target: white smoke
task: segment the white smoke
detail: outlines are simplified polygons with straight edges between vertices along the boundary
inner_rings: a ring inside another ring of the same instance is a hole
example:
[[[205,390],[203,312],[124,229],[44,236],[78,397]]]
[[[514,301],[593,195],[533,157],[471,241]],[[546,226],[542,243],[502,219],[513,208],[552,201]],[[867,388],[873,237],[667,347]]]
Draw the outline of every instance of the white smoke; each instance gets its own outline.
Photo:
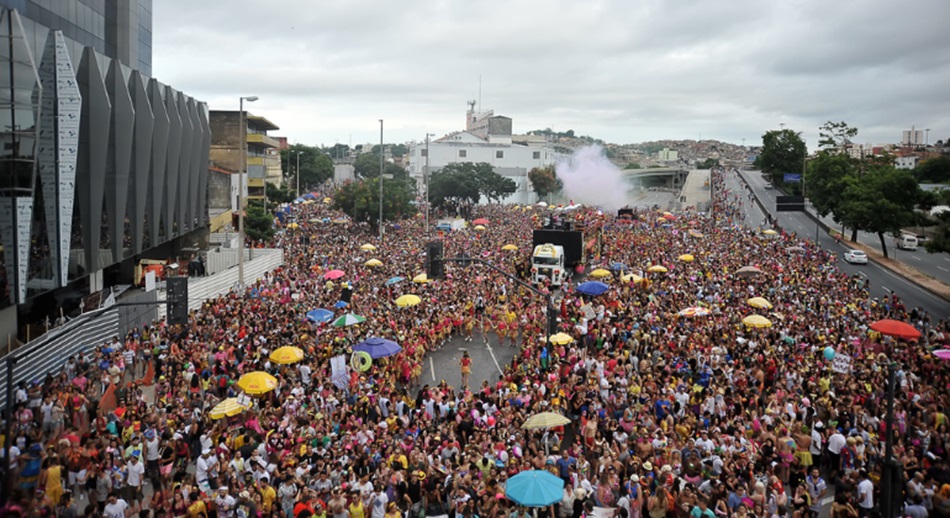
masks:
[[[628,193],[630,188],[620,169],[610,162],[600,146],[592,145],[578,149],[570,159],[560,162],[556,166],[556,174],[563,184],[563,195],[574,203],[600,207],[609,212],[623,207],[631,203]]]

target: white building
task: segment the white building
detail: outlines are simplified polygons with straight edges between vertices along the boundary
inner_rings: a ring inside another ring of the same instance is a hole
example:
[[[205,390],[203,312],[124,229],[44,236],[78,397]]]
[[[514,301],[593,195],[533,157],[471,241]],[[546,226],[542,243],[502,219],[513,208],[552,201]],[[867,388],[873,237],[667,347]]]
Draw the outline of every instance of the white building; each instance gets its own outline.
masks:
[[[659,161],[670,162],[678,160],[678,153],[676,150],[672,150],[668,148],[664,148],[657,152],[657,158]]]
[[[911,170],[916,168],[919,162],[919,157],[915,155],[907,155],[905,156],[900,156],[895,159],[895,167],[898,169],[904,169]]]
[[[475,163],[484,162],[492,165],[496,173],[512,179],[517,187],[516,191],[502,202],[522,204],[534,202],[536,197],[528,180],[528,173],[532,168],[548,166],[567,156],[557,151],[554,145],[541,136],[512,136],[512,118],[494,115],[493,111],[475,112],[473,104],[466,114],[466,129],[443,136],[428,143],[429,170],[434,172],[451,163],[471,162]],[[424,196],[424,175],[426,164],[426,141],[410,143],[408,170],[420,188],[420,194]]]
[[[925,138],[924,131],[915,129],[913,126],[910,130],[904,130],[902,133],[902,137],[901,144],[905,146],[923,146],[925,143]]]

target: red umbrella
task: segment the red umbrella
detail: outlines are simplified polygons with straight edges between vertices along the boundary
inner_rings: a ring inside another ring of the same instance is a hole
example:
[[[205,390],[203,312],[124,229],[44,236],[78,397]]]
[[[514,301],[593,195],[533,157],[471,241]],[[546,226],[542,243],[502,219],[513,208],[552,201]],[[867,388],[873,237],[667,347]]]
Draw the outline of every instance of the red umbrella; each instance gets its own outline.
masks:
[[[339,279],[345,275],[343,271],[336,269],[328,271],[323,275],[324,279],[333,280]]]
[[[489,220],[485,218],[479,218],[472,221],[472,224],[477,225],[487,225],[489,224]]]
[[[872,323],[870,327],[874,330],[879,332],[884,335],[911,340],[917,339],[921,337],[921,333],[911,325],[904,322],[891,319],[884,319]]]

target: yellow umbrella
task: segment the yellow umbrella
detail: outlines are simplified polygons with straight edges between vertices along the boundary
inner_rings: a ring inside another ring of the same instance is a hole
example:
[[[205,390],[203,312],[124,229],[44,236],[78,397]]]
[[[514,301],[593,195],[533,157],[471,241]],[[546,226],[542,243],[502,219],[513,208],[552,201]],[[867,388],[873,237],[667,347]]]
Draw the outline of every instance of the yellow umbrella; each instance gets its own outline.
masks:
[[[552,412],[541,412],[530,417],[521,426],[522,429],[547,429],[566,425],[570,423],[570,419],[560,414]]]
[[[479,231],[485,230],[486,227],[482,225],[476,225],[474,228],[474,230]]]
[[[751,306],[760,309],[771,309],[773,306],[768,300],[762,297],[754,297],[747,300],[747,303]]]
[[[261,395],[276,389],[278,383],[276,378],[264,371],[254,371],[243,375],[236,384],[246,393],[252,395]]]
[[[329,197],[327,197],[323,199],[323,202],[326,204],[331,204],[333,200]]]
[[[683,309],[676,314],[682,317],[697,317],[706,316],[710,314],[710,310],[704,307],[694,306]]]
[[[366,244],[361,245],[361,250],[366,251],[375,251],[376,249],[377,248],[373,245],[368,243]]]
[[[269,359],[273,362],[279,364],[291,364],[300,361],[304,358],[304,351],[298,347],[290,346],[284,346],[276,349],[269,355]]]
[[[425,273],[423,273],[416,275],[411,281],[415,283],[424,284],[432,281],[429,279]]]
[[[701,238],[705,236],[700,232],[696,230],[691,229],[687,232],[692,236],[694,237]]]
[[[695,258],[694,257],[693,255],[689,254],[683,254],[678,257],[679,261],[688,262],[693,262]]]
[[[505,251],[513,251],[518,250],[517,246],[513,244],[507,244],[501,247],[501,249]]]
[[[661,216],[655,220],[659,223],[666,223],[667,221],[665,217]]]
[[[630,273],[632,274],[628,274],[621,277],[621,281],[626,283],[630,282],[639,283],[643,281],[643,278],[635,274]]]
[[[421,299],[419,296],[412,294],[406,294],[397,298],[395,302],[400,307],[408,307],[417,305],[421,303]]]
[[[743,318],[742,323],[749,327],[762,328],[767,328],[772,326],[772,322],[764,316],[754,314]]]
[[[778,233],[777,231],[770,229],[768,229],[763,231],[763,234],[768,235],[777,235]]]
[[[549,339],[550,342],[557,345],[565,345],[571,343],[574,339],[569,335],[560,331],[559,333],[550,336]]]
[[[603,278],[608,277],[612,275],[610,271],[605,269],[599,268],[590,272],[590,276],[594,278]]]
[[[291,222],[293,223],[289,223],[287,226],[288,229],[295,229],[299,228],[299,224],[295,222]]]
[[[247,406],[242,405],[239,403],[237,398],[227,398],[218,403],[210,412],[209,415],[212,419],[216,420],[237,415],[248,409],[253,405],[252,401],[248,401]]]
[[[659,265],[654,265],[650,267],[649,267],[647,271],[651,273],[667,273],[668,269],[666,267]]]
[[[380,266],[384,263],[378,259],[373,258],[373,259],[368,260],[363,264],[366,266],[371,267],[375,267]]]

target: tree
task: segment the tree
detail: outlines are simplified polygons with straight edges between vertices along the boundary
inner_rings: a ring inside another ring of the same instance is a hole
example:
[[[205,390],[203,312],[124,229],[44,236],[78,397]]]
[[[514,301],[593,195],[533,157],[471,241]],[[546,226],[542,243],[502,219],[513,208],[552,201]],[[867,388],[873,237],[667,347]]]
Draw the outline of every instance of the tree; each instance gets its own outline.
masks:
[[[719,160],[712,158],[708,158],[704,161],[696,164],[697,169],[711,169],[715,167],[719,166]]]
[[[914,170],[914,174],[918,180],[923,183],[945,183],[950,182],[950,156],[942,155],[928,159],[920,163]]]
[[[470,163],[452,163],[431,174],[429,182],[429,200],[436,208],[452,203],[456,204],[466,202],[474,204],[480,200],[479,182],[471,169],[474,164]]]
[[[762,137],[763,143],[762,148],[755,161],[755,166],[764,172],[773,184],[779,184],[783,182],[783,174],[788,173],[794,173],[802,171],[803,165],[807,152],[807,148],[799,133],[787,129],[767,131]]]
[[[379,178],[372,178],[347,182],[333,197],[332,208],[343,211],[355,222],[365,222],[378,229],[379,221]],[[383,178],[383,221],[389,221],[401,219],[416,212],[415,207],[410,203],[413,199],[413,190],[410,182],[405,179],[387,179]]]
[[[292,190],[293,186],[288,184],[290,182],[285,182],[279,187],[272,183],[266,183],[266,193],[269,204],[279,204],[292,202],[295,198],[295,192]]]
[[[289,190],[296,191],[298,155],[299,152],[299,185],[301,194],[323,183],[333,177],[334,169],[333,163],[329,156],[322,152],[319,148],[298,144],[294,144],[288,149],[280,151],[282,163],[287,164],[286,170],[288,174],[286,179]]]
[[[819,147],[824,148],[844,149],[858,133],[858,129],[848,126],[844,121],[838,122],[828,121],[820,127]]]
[[[475,204],[483,196],[490,202],[497,202],[516,191],[517,186],[514,181],[495,172],[491,164],[483,162],[478,163],[466,162],[448,164],[439,171],[443,175],[439,182],[445,182],[449,179],[459,183],[458,190],[449,185],[440,186],[440,195],[445,199],[468,200]],[[432,186],[435,175],[430,178],[430,202],[434,191]],[[476,194],[471,191],[473,183]]]
[[[839,206],[842,201],[841,194],[847,186],[849,181],[857,172],[857,161],[846,154],[832,153],[826,150],[821,150],[814,159],[810,160],[804,178],[806,194],[819,214],[824,217],[832,213],[837,221],[838,219]]]
[[[885,234],[900,235],[901,229],[914,221],[914,210],[918,203],[924,198],[915,179],[909,171],[897,169],[889,165],[869,169],[861,175],[852,175],[847,180],[847,186],[841,194],[842,201],[838,207],[842,222],[853,229],[876,233],[879,237],[883,254],[888,257]]]
[[[623,168],[626,169],[640,169],[642,168],[640,163],[634,162],[630,162]]]
[[[354,164],[354,171],[357,177],[362,178],[375,178],[379,176],[380,162],[380,158],[378,152],[372,152],[368,153],[363,153],[358,156]],[[383,171],[384,175],[392,175],[394,178],[405,179],[409,177],[408,172],[398,165],[388,162],[384,162],[383,167]]]
[[[517,190],[517,184],[511,179],[496,173],[491,165],[487,163],[476,164],[477,173],[476,177],[480,193],[491,202],[499,202]]]
[[[245,226],[245,231],[249,239],[256,241],[266,241],[272,238],[275,232],[273,224],[273,215],[266,211],[260,204],[253,203],[248,205],[246,209]]]
[[[944,252],[950,252],[950,211],[944,211],[936,214],[937,227],[931,238],[927,240],[924,246],[927,251],[931,253]],[[950,205],[950,189],[942,189],[930,195],[934,198],[931,205]]]
[[[543,198],[550,194],[558,192],[562,187],[561,181],[557,177],[554,166],[551,165],[541,168],[536,167],[531,169],[528,174],[528,179],[532,186],[532,190],[538,194],[539,198]]]

